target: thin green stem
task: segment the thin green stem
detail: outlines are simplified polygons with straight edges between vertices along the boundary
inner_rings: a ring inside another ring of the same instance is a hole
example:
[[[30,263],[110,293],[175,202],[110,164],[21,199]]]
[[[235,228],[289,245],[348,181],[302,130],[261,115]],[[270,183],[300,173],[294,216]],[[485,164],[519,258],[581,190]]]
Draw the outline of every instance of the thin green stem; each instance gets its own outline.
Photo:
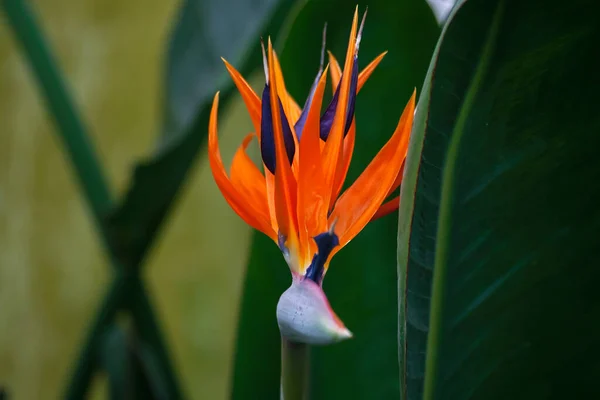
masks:
[[[309,383],[309,365],[310,361],[309,350],[309,346],[304,343],[292,342],[282,337],[281,364],[281,400],[304,400],[308,399]]]

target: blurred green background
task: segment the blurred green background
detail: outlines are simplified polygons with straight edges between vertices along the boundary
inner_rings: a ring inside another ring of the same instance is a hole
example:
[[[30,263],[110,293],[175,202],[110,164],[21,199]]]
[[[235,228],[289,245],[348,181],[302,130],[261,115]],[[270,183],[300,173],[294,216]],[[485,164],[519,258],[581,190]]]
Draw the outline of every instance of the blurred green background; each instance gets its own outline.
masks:
[[[5,386],[13,399],[57,398],[63,393],[92,319],[107,288],[110,270],[80,192],[26,64],[4,20],[0,20],[0,222],[0,386]],[[53,0],[31,2],[88,127],[111,184],[122,193],[128,183],[133,162],[148,155],[154,146],[160,119],[161,86],[167,42],[179,1]],[[150,254],[145,274],[183,390],[191,398],[225,398],[228,390],[239,299],[250,231],[225,203],[213,182],[206,160],[199,158],[173,211]],[[221,110],[220,132],[223,156],[227,165],[239,141],[250,127],[250,121],[237,96],[231,106]],[[98,398],[105,388],[101,376],[91,392]],[[231,242],[241,251],[231,251]]]

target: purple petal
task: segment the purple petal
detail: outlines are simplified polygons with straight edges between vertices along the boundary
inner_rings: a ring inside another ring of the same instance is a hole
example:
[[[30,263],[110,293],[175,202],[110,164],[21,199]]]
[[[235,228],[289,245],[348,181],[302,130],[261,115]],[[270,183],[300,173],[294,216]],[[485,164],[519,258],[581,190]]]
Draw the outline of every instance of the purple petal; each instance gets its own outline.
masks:
[[[324,70],[320,69],[316,77],[309,93],[309,95],[302,110],[301,114],[298,120],[295,125],[295,130],[298,140],[300,140],[308,115],[312,102],[318,83],[321,78],[323,71]]]
[[[298,140],[300,140],[308,115],[312,102],[318,83],[322,76],[325,56],[326,44],[326,40],[327,24],[326,22],[323,29],[322,40],[321,54],[320,61],[319,70],[315,79],[313,83],[310,91],[306,101],[304,105],[300,116],[294,127]]]
[[[358,60],[355,56],[352,72],[349,97],[347,108],[346,120],[344,133],[344,137],[348,132],[352,123],[352,120],[354,116],[355,104],[357,92],[358,70]],[[332,126],[336,111],[341,83],[341,79],[332,99],[321,119],[320,126],[320,136],[323,141],[326,141],[330,132]]]
[[[310,265],[306,272],[305,277],[306,278],[311,280],[318,284],[321,284],[324,272],[324,265],[333,249],[339,244],[339,238],[334,232],[325,232],[315,237],[314,239],[317,245],[318,251],[314,256]]]
[[[271,107],[270,91],[268,83],[266,84],[262,95],[261,137],[261,154],[264,164],[271,173],[275,174],[276,162],[276,155],[273,122]],[[291,166],[295,153],[295,145],[293,135],[286,116],[280,99],[278,98],[283,134],[284,142],[289,162]]]

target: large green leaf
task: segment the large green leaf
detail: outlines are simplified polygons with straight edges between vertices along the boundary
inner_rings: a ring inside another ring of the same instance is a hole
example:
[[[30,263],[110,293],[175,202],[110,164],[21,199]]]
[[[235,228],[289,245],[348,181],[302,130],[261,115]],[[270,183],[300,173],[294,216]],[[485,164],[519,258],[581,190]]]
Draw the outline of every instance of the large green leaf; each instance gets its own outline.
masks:
[[[372,224],[335,257],[325,280],[324,287],[333,307],[356,337],[336,346],[312,348],[311,399],[351,398],[356,399],[379,399],[398,398],[397,334],[396,329],[397,301],[395,260],[396,240],[396,218],[390,216]],[[355,179],[391,135],[412,90],[422,82],[439,29],[427,4],[419,0],[398,2],[379,0],[369,2],[369,12],[361,44],[360,63],[363,67],[381,51],[390,51],[358,97],[357,106],[357,145],[348,180],[349,184]],[[280,340],[275,317],[276,304],[280,294],[291,284],[291,275],[276,245],[258,232],[255,237],[243,295],[233,386],[233,398],[248,398],[279,399]],[[341,61],[345,53],[354,7],[346,1],[309,1],[299,14],[291,30],[281,58],[288,89],[302,104],[318,68],[322,28],[326,20],[328,24],[327,38],[328,46]]]
[[[136,166],[131,186],[123,200],[110,219],[114,241],[122,259],[135,266],[143,258],[198,153],[206,138],[210,105],[216,90],[221,90],[221,104],[226,105],[232,92],[232,86],[220,57],[225,57],[243,73],[248,73],[260,66],[261,61],[257,38],[262,34],[279,31],[294,5],[293,0],[270,0],[259,2],[249,2],[245,0],[186,0],[183,4],[170,43],[167,61],[165,110],[163,129],[155,155]]]
[[[502,399],[597,398],[600,394],[596,379],[600,370],[600,298],[594,294],[600,282],[598,232],[600,228],[600,187],[594,183],[599,180],[600,114],[596,111],[600,62],[596,55],[600,32],[596,19],[600,8],[594,0],[559,1],[555,0],[507,1],[464,0],[448,22],[420,100],[406,174],[399,237],[399,270],[407,275],[401,307],[401,362],[406,366],[408,399],[418,399],[424,386],[424,399]],[[427,346],[425,385],[423,379]]]

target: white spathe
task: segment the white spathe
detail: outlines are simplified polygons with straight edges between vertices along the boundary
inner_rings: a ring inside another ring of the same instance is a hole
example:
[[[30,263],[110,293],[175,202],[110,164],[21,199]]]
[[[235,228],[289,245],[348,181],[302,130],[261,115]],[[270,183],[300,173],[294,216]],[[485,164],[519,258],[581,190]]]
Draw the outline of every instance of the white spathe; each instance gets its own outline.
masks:
[[[292,285],[280,297],[277,307],[277,319],[281,335],[290,341],[305,343],[313,345],[325,345],[335,343],[352,337],[352,333],[348,330],[335,314],[331,308],[327,299],[321,287],[310,279],[294,279]]]

